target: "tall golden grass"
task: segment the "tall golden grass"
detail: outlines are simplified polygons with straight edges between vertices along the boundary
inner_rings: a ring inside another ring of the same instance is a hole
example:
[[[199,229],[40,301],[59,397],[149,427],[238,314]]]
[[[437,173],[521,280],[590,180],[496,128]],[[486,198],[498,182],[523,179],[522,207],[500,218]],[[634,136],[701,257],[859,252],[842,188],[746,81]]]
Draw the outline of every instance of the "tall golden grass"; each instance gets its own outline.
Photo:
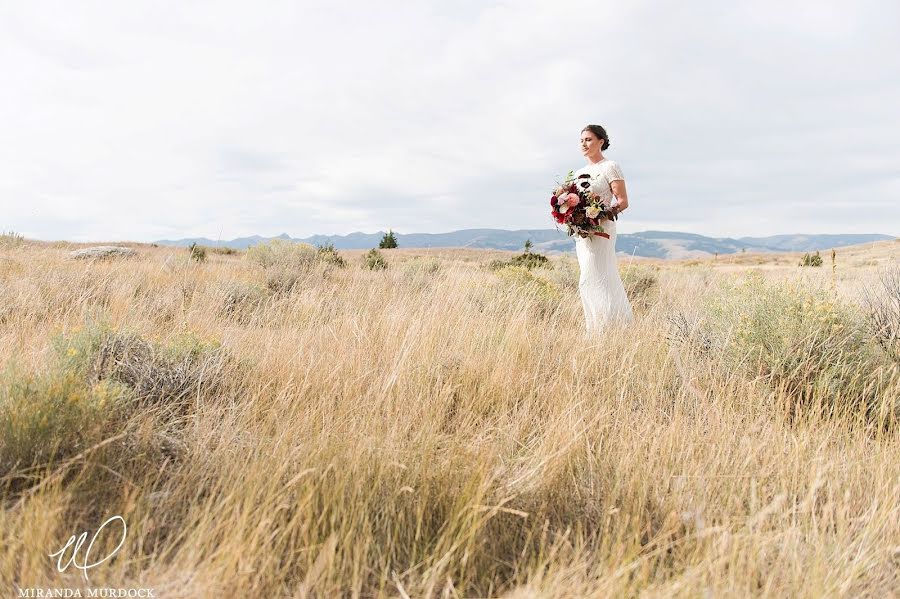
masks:
[[[114,560],[90,570],[91,586],[152,587],[160,597],[484,597],[698,597],[895,597],[900,583],[900,451],[897,363],[869,337],[859,299],[883,266],[896,262],[898,245],[883,244],[866,264],[812,272],[778,256],[670,263],[623,260],[621,264],[638,317],[632,327],[585,338],[573,257],[552,257],[554,269],[487,268],[502,252],[463,250],[387,250],[387,270],[365,270],[361,252],[342,252],[347,268],[305,261],[302,268],[213,253],[199,264],[184,250],[139,246],[135,260],[83,262],[65,258],[70,246],[17,240],[0,248],[0,361],[5,367],[0,393],[0,588],[81,586],[80,572],[57,573],[47,556],[70,536],[120,514],[128,524],[128,541]],[[763,293],[779,299],[776,313],[747,300]],[[104,556],[118,540],[102,539],[93,556]],[[856,336],[851,346],[837,324]]]

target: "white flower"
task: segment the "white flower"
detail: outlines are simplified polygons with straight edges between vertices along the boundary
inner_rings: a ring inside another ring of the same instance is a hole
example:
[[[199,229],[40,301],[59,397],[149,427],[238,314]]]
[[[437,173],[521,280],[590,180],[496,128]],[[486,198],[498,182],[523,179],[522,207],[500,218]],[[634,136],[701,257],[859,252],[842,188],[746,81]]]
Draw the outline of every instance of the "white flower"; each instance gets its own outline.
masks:
[[[597,217],[600,213],[600,208],[596,206],[591,206],[586,209],[586,215],[590,218],[597,218]]]
[[[568,204],[564,203],[558,209],[558,210],[561,214],[565,214],[569,209],[569,208]]]

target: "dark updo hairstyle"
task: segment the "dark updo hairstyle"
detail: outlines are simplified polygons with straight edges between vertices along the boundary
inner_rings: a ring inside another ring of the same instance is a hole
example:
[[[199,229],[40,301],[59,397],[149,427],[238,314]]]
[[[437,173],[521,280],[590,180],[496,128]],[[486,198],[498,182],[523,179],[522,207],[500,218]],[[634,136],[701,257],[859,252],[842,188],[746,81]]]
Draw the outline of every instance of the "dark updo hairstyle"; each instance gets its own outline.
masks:
[[[605,140],[600,150],[605,150],[610,147],[610,143],[609,138],[607,133],[603,127],[599,125],[595,125],[591,124],[586,126],[581,132],[590,131],[599,139]]]

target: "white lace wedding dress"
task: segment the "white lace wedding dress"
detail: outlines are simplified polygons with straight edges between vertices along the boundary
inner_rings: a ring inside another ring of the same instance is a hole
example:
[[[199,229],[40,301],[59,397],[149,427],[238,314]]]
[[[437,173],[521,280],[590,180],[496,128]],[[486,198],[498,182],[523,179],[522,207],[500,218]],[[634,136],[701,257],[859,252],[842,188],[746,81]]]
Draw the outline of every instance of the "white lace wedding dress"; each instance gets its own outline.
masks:
[[[616,221],[605,220],[600,223],[610,238],[595,236],[584,238],[575,236],[576,252],[580,268],[579,289],[585,317],[586,333],[589,335],[603,332],[609,325],[623,325],[633,321],[633,316],[623,283],[618,272],[615,250],[616,236]],[[605,158],[597,163],[588,165],[575,172],[575,176],[586,173],[591,175],[592,191],[615,206],[616,202],[609,183],[615,180],[624,180],[618,163]]]

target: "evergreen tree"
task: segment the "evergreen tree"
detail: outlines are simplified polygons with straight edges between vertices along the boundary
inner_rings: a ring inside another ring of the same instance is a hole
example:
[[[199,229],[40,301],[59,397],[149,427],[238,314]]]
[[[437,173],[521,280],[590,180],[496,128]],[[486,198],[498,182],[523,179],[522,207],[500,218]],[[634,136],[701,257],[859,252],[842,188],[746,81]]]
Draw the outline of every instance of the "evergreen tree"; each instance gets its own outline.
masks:
[[[391,249],[399,247],[397,241],[395,234],[389,229],[388,233],[385,234],[379,244],[379,249]]]

